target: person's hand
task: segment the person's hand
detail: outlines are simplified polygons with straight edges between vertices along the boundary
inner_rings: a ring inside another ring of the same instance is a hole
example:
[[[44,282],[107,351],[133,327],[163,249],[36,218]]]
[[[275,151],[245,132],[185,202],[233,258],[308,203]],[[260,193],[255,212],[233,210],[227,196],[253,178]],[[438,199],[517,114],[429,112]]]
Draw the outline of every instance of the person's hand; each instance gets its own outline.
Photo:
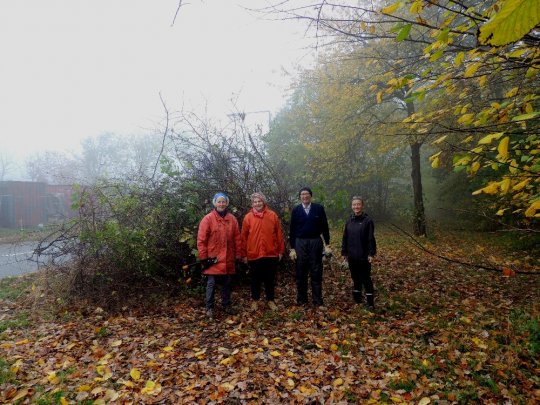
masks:
[[[297,259],[297,254],[295,250],[296,249],[291,249],[289,255],[290,259],[294,261]]]
[[[325,245],[324,250],[324,254],[327,258],[328,257],[332,256],[332,250],[330,246],[329,245]]]
[[[241,257],[241,261],[245,264],[249,263],[248,262],[248,261],[247,257],[243,257],[242,259]]]
[[[374,261],[374,257],[372,256],[368,256],[368,262],[371,263]]]
[[[278,256],[278,261],[282,261],[281,260],[283,256],[284,255],[280,254]]]

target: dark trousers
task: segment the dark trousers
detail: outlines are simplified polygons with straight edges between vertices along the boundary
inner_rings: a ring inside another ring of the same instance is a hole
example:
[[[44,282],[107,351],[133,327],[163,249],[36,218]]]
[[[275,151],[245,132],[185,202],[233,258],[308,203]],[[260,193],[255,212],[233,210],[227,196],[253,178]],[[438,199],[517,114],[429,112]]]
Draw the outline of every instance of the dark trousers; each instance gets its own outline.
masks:
[[[275,297],[275,279],[278,262],[278,257],[265,257],[249,262],[251,277],[251,298],[259,301],[261,293],[261,284],[264,284],[265,295],[267,301],[273,301]]]
[[[322,290],[323,265],[322,261],[323,243],[320,238],[312,239],[303,239],[297,238],[295,249],[297,254],[296,271],[297,299],[297,304],[306,304],[308,301],[307,293],[308,283],[308,277],[311,281],[312,299],[313,305],[323,305]]]
[[[367,260],[351,259],[350,257],[348,260],[351,276],[353,281],[353,297],[356,302],[362,302],[362,287],[364,288],[368,301],[368,305],[373,305],[373,298],[374,288],[371,276],[371,263]]]
[[[208,275],[206,290],[206,309],[213,309],[215,301],[214,297],[215,295],[216,284],[221,286],[222,306],[226,307],[231,305],[231,275]]]

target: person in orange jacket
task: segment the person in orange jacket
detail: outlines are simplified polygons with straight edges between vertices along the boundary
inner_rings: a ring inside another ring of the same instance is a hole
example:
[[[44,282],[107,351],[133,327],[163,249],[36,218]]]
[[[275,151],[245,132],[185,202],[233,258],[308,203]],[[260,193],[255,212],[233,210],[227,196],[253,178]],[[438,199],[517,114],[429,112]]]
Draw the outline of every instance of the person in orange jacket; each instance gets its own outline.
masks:
[[[244,217],[241,234],[243,258],[244,262],[249,264],[251,275],[251,296],[253,300],[251,306],[252,310],[257,310],[261,292],[261,284],[264,283],[265,295],[269,308],[276,311],[275,296],[275,277],[278,264],[284,252],[284,243],[280,220],[276,213],[269,208],[265,196],[259,192],[251,194],[252,209]]]
[[[230,201],[226,193],[218,192],[213,196],[213,204],[215,208],[200,221],[197,239],[197,246],[200,260],[217,257],[217,261],[202,272],[208,276],[206,288],[206,314],[211,320],[214,315],[214,297],[216,284],[221,285],[222,303],[224,311],[229,314],[233,314],[231,302],[231,282],[232,276],[235,272],[235,260],[241,258],[241,245],[238,221],[227,209]]]

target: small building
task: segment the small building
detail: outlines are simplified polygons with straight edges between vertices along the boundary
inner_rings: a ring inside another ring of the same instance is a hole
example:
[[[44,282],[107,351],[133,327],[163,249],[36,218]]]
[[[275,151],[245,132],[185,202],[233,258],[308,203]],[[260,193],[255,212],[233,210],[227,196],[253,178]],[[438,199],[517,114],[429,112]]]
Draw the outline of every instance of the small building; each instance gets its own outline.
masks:
[[[18,181],[2,181],[0,184],[0,227],[9,228],[32,228],[47,224],[64,220],[72,217],[76,214],[71,208],[71,198],[73,193],[73,189],[71,185],[50,185],[40,182]]]

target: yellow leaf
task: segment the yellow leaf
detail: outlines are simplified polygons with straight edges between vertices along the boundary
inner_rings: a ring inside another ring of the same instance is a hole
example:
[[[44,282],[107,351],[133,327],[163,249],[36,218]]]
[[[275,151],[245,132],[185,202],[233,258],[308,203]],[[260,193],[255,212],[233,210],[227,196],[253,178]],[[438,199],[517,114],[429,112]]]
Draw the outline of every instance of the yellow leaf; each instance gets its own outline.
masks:
[[[66,398],[62,396],[60,399],[60,404],[63,405],[67,405],[70,403],[65,399]]]
[[[534,111],[533,107],[531,103],[526,103],[525,106],[525,112],[528,113],[532,113]]]
[[[402,5],[402,4],[400,0],[392,5],[384,8],[380,11],[385,14],[391,14],[395,11]]]
[[[56,372],[52,371],[54,372],[49,372],[47,376],[47,380],[52,384],[55,385],[59,383],[60,383],[60,379],[56,374]]]
[[[379,105],[382,101],[382,99],[383,91],[379,91],[376,96],[377,102]]]
[[[471,174],[475,174],[479,169],[480,167],[480,163],[477,161],[476,161],[472,163],[471,168],[470,170]]]
[[[136,381],[140,379],[141,375],[140,371],[136,368],[132,368],[130,371],[130,375],[132,379]]]
[[[479,77],[478,80],[480,87],[484,87],[487,81],[487,75],[483,75]]]
[[[141,391],[142,394],[147,393],[152,393],[154,390],[156,386],[156,384],[154,381],[150,380],[148,380],[147,382],[146,380],[145,386]]]
[[[433,159],[432,164],[431,163],[432,168],[438,168],[439,166],[439,158],[437,155],[437,157]]]
[[[220,385],[225,391],[229,392],[233,390],[235,387],[236,386],[228,382],[226,382]]]
[[[458,120],[458,123],[465,124],[469,124],[473,121],[474,117],[474,114],[472,113],[462,115]]]
[[[445,135],[441,137],[434,141],[433,144],[438,144],[445,140],[446,139],[448,135]]]
[[[475,62],[477,63],[473,63],[467,66],[464,73],[464,77],[467,78],[474,76],[482,64],[482,62]]]
[[[86,392],[91,390],[91,386],[87,385],[82,385],[76,388],[77,392]]]
[[[462,63],[464,59],[465,53],[462,51],[458,53],[458,54],[454,60],[454,65],[457,67],[459,67]]]
[[[479,42],[484,45],[489,44],[495,46],[499,46],[506,45],[519,40],[537,26],[540,22],[540,13],[538,7],[538,0],[507,0],[500,3],[501,6],[497,13],[487,22],[480,27],[478,38]]]
[[[289,389],[293,389],[295,387],[295,383],[292,379],[288,378],[290,379],[287,379],[287,384]]]
[[[338,378],[334,380],[333,384],[335,387],[343,385],[344,382],[342,378]]]
[[[498,132],[500,133],[493,133],[488,135],[484,137],[478,141],[478,144],[489,144],[494,140],[498,139],[505,133],[501,132]]]
[[[475,337],[472,340],[475,344],[478,347],[482,349],[487,349],[487,345],[480,339]]]
[[[234,363],[235,361],[234,357],[232,356],[225,358],[220,361],[220,364],[225,365],[229,365]]]
[[[429,397],[423,397],[418,403],[418,405],[426,405],[431,403],[431,401]]]
[[[514,87],[505,94],[506,99],[507,98],[511,98],[514,97],[517,93],[519,89],[518,87]]]
[[[507,177],[503,179],[500,185],[500,188],[503,193],[507,193],[510,188],[511,182],[510,178]]]
[[[540,200],[533,202],[525,212],[525,216],[527,217],[531,217],[535,216],[537,210],[540,210]]]
[[[497,147],[500,157],[504,160],[506,160],[508,156],[509,137],[507,136],[500,141],[498,148]]]
[[[429,360],[425,359],[422,361],[422,365],[425,367],[429,367],[430,365],[430,364]]]
[[[410,10],[410,12],[413,13],[421,13],[423,9],[423,2],[418,0],[417,0],[411,5]]]
[[[107,380],[112,377],[112,372],[111,370],[108,366],[104,365],[98,365],[96,368],[96,372],[103,377],[99,378],[94,379],[97,381],[103,381]]]
[[[515,191],[519,191],[523,189],[530,181],[530,179],[528,178],[524,180],[513,186],[512,190]]]
[[[113,347],[117,347],[121,345],[122,344],[122,340],[117,340],[111,343],[112,348]]]
[[[499,183],[497,182],[490,182],[487,186],[481,189],[477,190],[472,193],[473,195],[477,195],[481,193],[492,194],[497,194],[499,190]]]
[[[174,350],[173,347],[169,346],[167,346],[162,349],[162,350],[166,352],[170,352]]]
[[[278,357],[281,356],[280,352],[278,351],[273,351],[269,353],[271,354],[270,355],[274,357]]]
[[[338,346],[337,345],[333,343],[333,344],[330,345],[330,349],[333,351],[337,351],[338,350]]]
[[[496,213],[497,216],[503,216],[506,209],[499,209]]]

